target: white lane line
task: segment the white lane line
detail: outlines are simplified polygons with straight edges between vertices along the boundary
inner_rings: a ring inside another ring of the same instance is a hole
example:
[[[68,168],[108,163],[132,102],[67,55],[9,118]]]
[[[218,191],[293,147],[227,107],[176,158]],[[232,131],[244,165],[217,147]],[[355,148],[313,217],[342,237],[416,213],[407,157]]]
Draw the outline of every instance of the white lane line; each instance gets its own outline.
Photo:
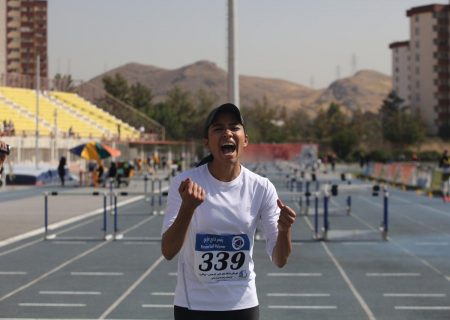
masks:
[[[170,304],[142,304],[142,308],[173,308],[173,305],[172,304],[168,305]]]
[[[27,272],[21,271],[0,271],[0,275],[27,275]]]
[[[322,273],[267,273],[267,276],[278,277],[318,277],[322,276]]]
[[[26,307],[86,307],[86,304],[78,304],[60,303],[18,303],[19,306]]]
[[[152,292],[151,294],[155,296],[173,296],[176,294],[173,292]]]
[[[298,309],[317,310],[322,310],[337,309],[337,306],[333,305],[324,305],[320,306],[320,305],[315,306],[297,305],[268,305],[268,308],[271,309]]]
[[[24,290],[33,285],[46,278],[50,275],[62,269],[73,262],[99,249],[108,243],[110,241],[106,241],[70,259],[49,271],[45,273],[24,285],[12,291],[1,297],[0,298],[0,302],[5,300],[10,297]]]
[[[274,297],[330,297],[330,294],[326,293],[267,293],[267,296]]]
[[[39,291],[39,294],[48,295],[101,295],[101,292],[97,291]]]
[[[418,311],[416,310],[425,311],[437,311],[450,310],[450,306],[395,306],[395,310],[409,310]]]
[[[322,242],[322,245],[330,258],[331,259],[338,270],[351,291],[358,302],[366,314],[369,320],[376,320],[376,318],[366,302],[358,291],[353,284],[344,269],[340,264],[326,244]]]
[[[369,320],[376,320],[375,316],[361,295],[355,287],[348,276],[344,269],[340,264],[338,260],[337,260],[325,242],[320,242],[329,257],[338,270],[344,280],[352,293],[366,314]],[[305,215],[304,220],[311,230],[314,230],[312,224]]]
[[[416,242],[416,245],[421,246],[447,246],[450,244],[447,242]]]
[[[26,243],[22,245],[5,251],[0,253],[0,257],[4,255],[6,255],[22,249],[33,245],[39,242],[43,241],[43,239],[39,239]],[[2,245],[0,242],[0,247],[2,247]],[[5,245],[9,244],[10,243],[6,243]]]
[[[419,204],[415,204],[415,206],[418,206],[423,208],[427,210],[428,211],[432,211],[439,214],[449,217],[449,215],[447,211],[443,211],[429,206],[418,203]],[[390,198],[394,198],[399,201],[405,203],[410,204],[411,202],[402,198],[395,196],[390,195]]]
[[[114,311],[114,310],[122,301],[126,299],[131,292],[151,273],[164,259],[164,256],[160,256],[135,282],[106,310],[105,310],[102,314],[98,319],[98,320],[102,320],[106,318],[109,314]]]
[[[179,274],[176,272],[171,272],[167,274],[170,276],[176,276]]]
[[[84,241],[53,241],[50,243],[55,244],[61,245],[59,244],[68,245],[74,245],[85,244],[88,242]]]
[[[365,241],[358,242],[354,241],[356,242],[342,242],[343,245],[348,245],[353,246],[351,245],[360,246],[368,246],[377,245],[380,243],[378,242],[369,241],[363,242]]]
[[[417,277],[422,275],[419,273],[366,273],[366,276],[371,277]]]
[[[446,297],[446,294],[444,293],[384,293],[383,296],[388,297]]]
[[[121,276],[125,274],[122,272],[71,272],[70,274],[73,276]]]
[[[446,278],[449,282],[450,280],[450,276],[446,276]]]
[[[123,244],[126,245],[153,245],[157,244],[160,245],[160,243],[153,242],[147,241],[124,241]]]

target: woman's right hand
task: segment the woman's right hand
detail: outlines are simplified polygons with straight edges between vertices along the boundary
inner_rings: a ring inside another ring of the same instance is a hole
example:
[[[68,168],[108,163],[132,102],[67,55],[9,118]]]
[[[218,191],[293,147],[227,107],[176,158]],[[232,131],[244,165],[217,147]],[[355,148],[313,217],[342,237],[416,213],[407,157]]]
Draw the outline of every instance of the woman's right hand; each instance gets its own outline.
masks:
[[[183,205],[187,208],[194,210],[205,200],[205,196],[206,192],[202,187],[193,181],[189,178],[188,178],[181,182],[178,190],[180,195],[182,199]]]

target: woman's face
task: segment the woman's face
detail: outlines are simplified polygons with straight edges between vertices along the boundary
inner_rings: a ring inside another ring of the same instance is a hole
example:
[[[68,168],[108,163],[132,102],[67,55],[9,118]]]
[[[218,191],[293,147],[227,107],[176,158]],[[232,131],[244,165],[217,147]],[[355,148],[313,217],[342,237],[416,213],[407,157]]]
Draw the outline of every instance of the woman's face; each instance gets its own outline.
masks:
[[[226,162],[237,163],[243,150],[248,144],[248,137],[245,133],[244,127],[239,122],[233,113],[219,113],[214,121],[210,126],[208,130],[208,137],[205,141],[205,146],[208,147],[215,160],[222,162]]]

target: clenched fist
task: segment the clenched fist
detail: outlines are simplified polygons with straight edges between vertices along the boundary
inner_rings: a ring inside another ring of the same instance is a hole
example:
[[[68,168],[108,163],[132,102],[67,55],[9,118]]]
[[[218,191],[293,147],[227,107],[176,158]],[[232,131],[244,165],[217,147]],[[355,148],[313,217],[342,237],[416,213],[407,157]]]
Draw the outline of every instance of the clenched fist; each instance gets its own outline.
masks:
[[[205,197],[205,190],[199,185],[193,181],[189,177],[187,179],[181,182],[178,190],[180,195],[182,199],[183,205],[187,208],[194,210],[204,201]]]

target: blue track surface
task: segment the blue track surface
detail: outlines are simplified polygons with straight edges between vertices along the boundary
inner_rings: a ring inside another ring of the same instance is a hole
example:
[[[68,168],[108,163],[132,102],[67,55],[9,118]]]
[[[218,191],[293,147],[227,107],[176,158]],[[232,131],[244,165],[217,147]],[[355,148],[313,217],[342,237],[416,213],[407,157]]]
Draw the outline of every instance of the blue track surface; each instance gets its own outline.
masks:
[[[373,197],[366,183],[354,181],[359,190],[352,192],[352,206],[350,215],[346,212],[347,194],[343,192],[330,199],[328,241],[314,241],[314,207],[300,207],[300,196],[288,185],[286,175],[292,173],[290,166],[278,165],[259,169],[274,181],[283,200],[296,209],[298,216],[293,235],[294,249],[287,266],[282,269],[275,268],[265,253],[263,240],[257,242],[254,253],[262,319],[450,319],[450,206],[439,199],[420,196],[413,192],[389,189],[389,231],[387,241],[383,241],[379,229],[383,216],[383,197]],[[0,247],[0,319],[172,319],[172,303],[175,284],[176,260],[168,262],[161,257],[159,237],[163,217],[159,214],[161,207],[152,207],[150,199],[141,199],[118,207],[118,240],[102,240],[102,215],[98,214],[51,231],[57,236],[51,240],[44,240],[42,234]],[[0,209],[4,201],[19,201],[32,196],[40,196],[43,190],[28,189],[0,193]],[[318,180],[338,183],[336,175],[320,175]],[[320,228],[323,228],[323,198],[321,198],[318,213]],[[108,234],[113,234],[113,219],[108,215]]]

